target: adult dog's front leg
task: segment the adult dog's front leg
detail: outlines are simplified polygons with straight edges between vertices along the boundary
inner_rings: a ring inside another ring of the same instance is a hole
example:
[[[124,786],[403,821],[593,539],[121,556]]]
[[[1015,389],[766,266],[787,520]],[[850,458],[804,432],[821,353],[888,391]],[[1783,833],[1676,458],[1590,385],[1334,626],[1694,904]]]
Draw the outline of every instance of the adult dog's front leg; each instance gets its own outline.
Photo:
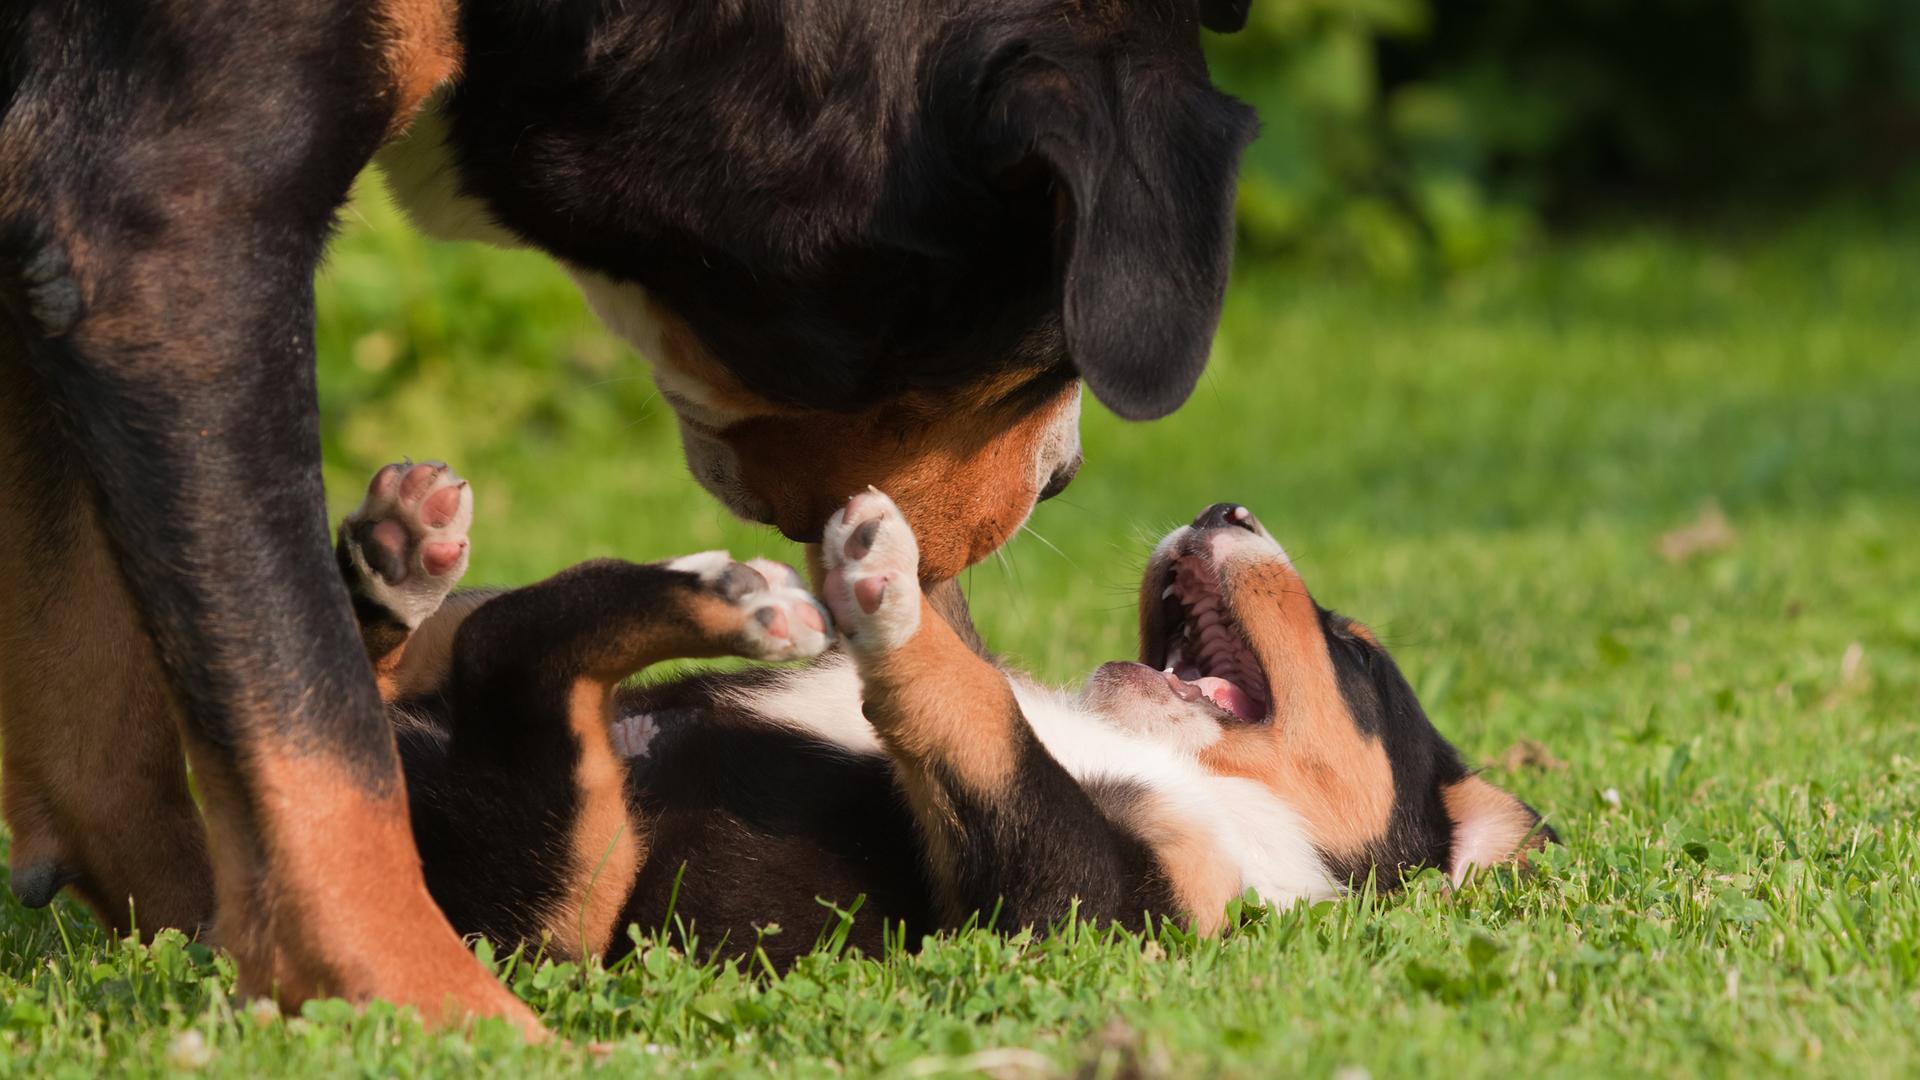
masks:
[[[901,514],[888,497],[873,491],[855,497],[827,526],[822,542],[823,590],[860,669],[865,714],[891,752],[927,844],[930,867],[951,920],[999,911],[1001,927],[1044,926],[1067,915],[1076,901],[1089,917],[1139,925],[1149,911],[1166,909],[1162,876],[1146,844],[1110,820],[1036,738],[1006,674],[970,649],[930,604],[918,585],[916,540]]]
[[[393,37],[389,5],[331,2],[284,5],[88,5],[32,0],[0,7],[0,33],[14,59],[1,74],[0,159],[0,333],[86,481],[59,497],[85,499],[153,646],[210,821],[219,939],[237,955],[243,991],[297,1000],[325,993],[417,1003],[433,1018],[472,1012],[510,1015],[532,1027],[531,1015],[475,963],[429,899],[411,841],[399,763],[341,583],[328,556],[314,380],[312,278],[336,210],[406,96],[378,43]],[[55,714],[8,718],[7,725],[64,726],[91,739],[95,703],[80,698]],[[121,828],[138,834],[146,819],[132,814]]]
[[[832,639],[828,616],[789,567],[759,560],[741,564],[719,551],[656,565],[606,560],[583,564],[538,584],[498,595],[467,614],[454,637],[444,733],[406,747],[416,831],[431,887],[456,926],[508,946],[541,942],[562,955],[603,951],[647,850],[647,823],[630,820],[621,747],[629,734],[614,708],[614,690],[629,676],[661,660],[737,655],[766,661],[816,657]]]
[[[43,907],[67,886],[117,933],[200,927],[214,915],[213,882],[200,815],[192,798],[164,677],[98,522],[86,470],[45,402],[44,388],[24,369],[0,330],[0,728],[6,763],[0,774],[11,841],[11,888],[25,905]]]

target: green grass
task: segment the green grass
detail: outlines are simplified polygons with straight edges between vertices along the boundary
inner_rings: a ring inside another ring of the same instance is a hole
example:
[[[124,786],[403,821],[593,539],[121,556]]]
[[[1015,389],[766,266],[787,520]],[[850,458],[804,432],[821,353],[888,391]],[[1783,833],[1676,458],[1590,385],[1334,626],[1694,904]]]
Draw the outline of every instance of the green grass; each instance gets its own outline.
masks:
[[[223,1074],[558,1072],[605,1058],[633,1073],[937,1074],[966,1071],[1258,1076],[1416,1070],[1494,1076],[1597,1073],[1910,1075],[1920,1067],[1920,827],[1920,215],[1858,211],[1728,235],[1613,229],[1431,291],[1397,290],[1256,265],[1240,268],[1213,367],[1189,406],[1168,422],[1135,427],[1090,410],[1085,473],[1006,553],[969,576],[980,625],[1005,652],[1063,681],[1131,648],[1131,588],[1149,538],[1217,498],[1249,502],[1293,552],[1321,600],[1372,623],[1398,655],[1439,725],[1493,777],[1547,812],[1567,842],[1524,878],[1502,873],[1453,895],[1427,880],[1402,896],[1246,915],[1225,941],[1126,938],[1084,928],[1030,940],[967,934],[891,960],[817,954],[784,979],[693,964],[661,942],[614,972],[499,961],[563,1039],[531,1050],[500,1030],[427,1036],[405,1016],[322,1003],[281,1021],[232,999],[227,961],[171,937],[148,949],[106,939],[75,909],[0,912],[0,1072],[88,1075],[192,1067]],[[374,465],[403,453],[453,459],[477,484],[475,582],[521,582],[594,554],[651,558],[716,546],[793,555],[774,539],[726,519],[684,475],[668,418],[639,363],[597,329],[565,282],[535,257],[427,245],[367,198],[321,283],[321,332],[330,488],[344,510]],[[1657,546],[1711,501],[1732,523],[1732,544],[1671,563]],[[1522,740],[1538,741],[1563,767],[1502,759]]]

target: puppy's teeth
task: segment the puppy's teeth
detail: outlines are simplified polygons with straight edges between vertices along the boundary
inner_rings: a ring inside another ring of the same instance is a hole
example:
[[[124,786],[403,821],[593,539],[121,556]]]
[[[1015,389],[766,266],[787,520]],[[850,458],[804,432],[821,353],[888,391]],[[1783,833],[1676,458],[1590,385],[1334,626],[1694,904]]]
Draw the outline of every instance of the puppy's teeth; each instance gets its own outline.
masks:
[[[1164,600],[1173,597],[1177,591],[1177,586],[1173,584],[1169,584],[1161,594],[1161,599]]]

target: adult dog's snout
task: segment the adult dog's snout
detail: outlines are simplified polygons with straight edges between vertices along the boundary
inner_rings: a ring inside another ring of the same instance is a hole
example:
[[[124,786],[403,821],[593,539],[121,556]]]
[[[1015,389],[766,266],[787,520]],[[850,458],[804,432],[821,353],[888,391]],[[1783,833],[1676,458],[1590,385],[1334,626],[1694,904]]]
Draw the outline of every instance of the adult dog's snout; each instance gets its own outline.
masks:
[[[1081,469],[1084,459],[1082,453],[1076,452],[1071,458],[1056,467],[1038,494],[1038,501],[1046,501],[1060,494],[1066,490]]]

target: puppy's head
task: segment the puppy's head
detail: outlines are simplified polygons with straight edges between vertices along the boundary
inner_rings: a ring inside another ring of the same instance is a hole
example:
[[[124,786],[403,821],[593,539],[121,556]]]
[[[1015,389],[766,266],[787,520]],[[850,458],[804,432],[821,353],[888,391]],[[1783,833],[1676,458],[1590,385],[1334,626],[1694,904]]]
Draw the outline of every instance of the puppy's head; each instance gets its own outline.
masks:
[[[1086,702],[1113,721],[1183,748],[1215,773],[1252,780],[1270,788],[1300,814],[1323,858],[1340,879],[1362,879],[1377,866],[1385,883],[1398,883],[1400,870],[1435,865],[1461,881],[1472,867],[1508,862],[1554,837],[1534,809],[1469,772],[1452,746],[1435,730],[1388,653],[1364,626],[1316,604],[1286,554],[1247,508],[1219,503],[1161,541],[1146,571],[1141,596],[1141,663],[1108,663],[1089,680]]]
[[[892,494],[920,536],[926,579],[947,579],[1004,543],[1040,499],[1063,489],[1079,464],[1079,381],[1122,417],[1150,420],[1172,411],[1192,392],[1206,359],[1227,280],[1237,159],[1255,129],[1251,112],[1212,87],[1200,48],[1201,27],[1238,28],[1245,6],[1228,0],[1154,1],[996,0],[969,5],[857,5],[841,20],[834,5],[782,6],[794,49],[706,55],[694,77],[729,107],[675,129],[675,138],[710,140],[682,150],[689,174],[678,179],[698,226],[686,257],[669,269],[620,266],[660,249],[597,242],[571,261],[606,279],[595,302],[616,326],[646,322],[642,344],[678,417],[693,475],[735,512],[805,541],[846,497],[872,484]],[[644,284],[645,320],[620,315],[618,282]],[[818,33],[832,40],[817,61],[798,46]]]

